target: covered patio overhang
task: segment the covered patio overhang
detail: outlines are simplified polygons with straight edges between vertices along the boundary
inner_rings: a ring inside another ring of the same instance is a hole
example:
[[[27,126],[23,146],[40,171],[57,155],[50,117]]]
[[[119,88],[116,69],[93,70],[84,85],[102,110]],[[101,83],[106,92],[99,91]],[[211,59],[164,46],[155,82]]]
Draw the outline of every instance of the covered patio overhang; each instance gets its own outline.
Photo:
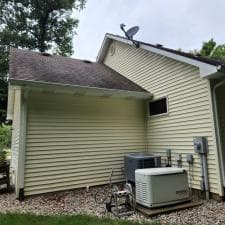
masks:
[[[69,85],[53,83],[33,81],[21,80],[17,80],[11,79],[13,80],[9,80],[9,82],[12,87],[13,88],[9,88],[8,100],[7,119],[8,120],[12,120],[13,116],[13,108],[15,87],[19,87],[24,93],[28,93],[30,91],[38,91],[48,93],[55,93],[70,94],[78,96],[90,96],[101,97],[114,98],[133,99],[146,100],[150,100],[153,96],[151,93],[147,92],[130,91],[104,88],[91,87],[74,85]]]
[[[152,94],[148,92],[142,92],[132,91],[113,89],[94,87],[71,85],[52,83],[45,82],[18,80],[10,80],[10,84],[14,85],[18,85],[22,87],[25,90],[37,90],[46,91],[46,90],[57,93],[71,93],[81,95],[95,96],[110,97],[130,98],[137,99],[148,99],[152,97]]]

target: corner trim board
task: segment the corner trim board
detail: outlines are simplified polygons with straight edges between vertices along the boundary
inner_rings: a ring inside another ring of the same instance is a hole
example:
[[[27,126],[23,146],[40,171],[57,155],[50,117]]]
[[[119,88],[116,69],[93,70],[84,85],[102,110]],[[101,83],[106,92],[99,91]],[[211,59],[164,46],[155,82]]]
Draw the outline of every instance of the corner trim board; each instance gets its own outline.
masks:
[[[17,177],[17,181],[16,194],[19,199],[21,194],[21,189],[24,189],[24,173],[25,157],[26,139],[27,120],[27,102],[28,92],[26,91],[21,90],[21,94],[20,98],[21,104],[21,112],[20,119],[21,123],[20,126],[19,143],[19,151],[18,162]]]

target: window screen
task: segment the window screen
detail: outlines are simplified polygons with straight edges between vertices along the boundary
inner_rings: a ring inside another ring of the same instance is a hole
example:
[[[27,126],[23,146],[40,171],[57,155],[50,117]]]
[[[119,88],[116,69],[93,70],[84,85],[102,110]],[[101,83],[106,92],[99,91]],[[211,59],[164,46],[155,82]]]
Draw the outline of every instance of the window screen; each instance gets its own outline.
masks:
[[[161,98],[161,99],[150,102],[149,103],[149,115],[151,116],[163,114],[167,113],[168,109],[167,108],[167,98],[165,97],[163,98]]]

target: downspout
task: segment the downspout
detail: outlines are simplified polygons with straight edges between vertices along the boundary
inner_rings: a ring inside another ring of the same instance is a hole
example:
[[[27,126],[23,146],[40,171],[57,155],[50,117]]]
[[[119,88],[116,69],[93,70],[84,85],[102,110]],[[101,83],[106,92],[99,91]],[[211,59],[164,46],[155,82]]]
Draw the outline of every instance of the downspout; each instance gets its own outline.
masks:
[[[220,82],[213,87],[213,102],[214,114],[215,124],[216,134],[216,138],[218,145],[219,155],[221,167],[223,180],[223,186],[225,186],[225,182],[224,184],[225,178],[224,164],[223,160],[222,145],[222,144],[220,132],[220,127],[218,115],[218,105],[216,97],[216,92],[217,88],[218,88],[224,84],[225,84],[225,80],[224,80]]]
[[[210,199],[209,190],[209,183],[208,174],[207,157],[207,153],[202,154],[200,155],[202,167],[203,171],[202,171],[204,178],[204,187],[206,196],[206,200],[209,200]]]
[[[7,104],[8,102],[7,107],[7,118],[5,119],[10,120],[12,121],[13,120],[14,108],[15,95],[15,91],[14,87],[9,84],[8,87],[8,99]]]
[[[194,139],[194,148],[195,152],[199,154],[201,167],[201,180],[200,184],[201,190],[205,192],[206,201],[207,199],[208,201],[210,197],[209,194],[209,187],[208,170],[207,162],[208,146],[208,142],[206,137],[197,137],[195,138]]]

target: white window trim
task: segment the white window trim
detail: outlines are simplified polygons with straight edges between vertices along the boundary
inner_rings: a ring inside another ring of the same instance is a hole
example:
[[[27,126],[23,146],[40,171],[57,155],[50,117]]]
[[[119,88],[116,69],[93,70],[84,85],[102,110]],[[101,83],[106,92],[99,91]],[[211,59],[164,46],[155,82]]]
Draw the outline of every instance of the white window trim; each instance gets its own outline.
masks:
[[[153,100],[148,101],[147,104],[147,109],[148,117],[149,117],[151,118],[164,116],[169,114],[169,103],[168,105],[169,97],[167,96],[163,96],[158,98],[157,98]],[[150,115],[150,108],[149,104],[155,102],[159,100],[163,99],[166,98],[167,110],[167,112],[165,113],[160,114],[156,115]]]

